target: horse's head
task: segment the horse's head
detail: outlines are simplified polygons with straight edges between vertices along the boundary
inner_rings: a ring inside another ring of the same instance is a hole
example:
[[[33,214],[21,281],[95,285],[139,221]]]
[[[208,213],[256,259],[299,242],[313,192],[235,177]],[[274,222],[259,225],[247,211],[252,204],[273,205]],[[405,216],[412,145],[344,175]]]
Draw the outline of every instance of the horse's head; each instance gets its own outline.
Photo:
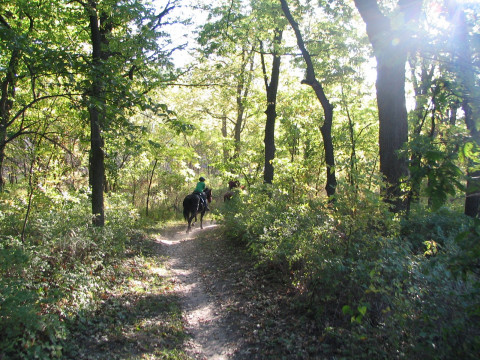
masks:
[[[240,182],[237,180],[231,180],[230,182],[229,180],[228,186],[231,191],[232,189],[240,186]]]
[[[209,204],[210,202],[211,204],[212,198],[212,189],[211,189],[207,187],[207,188],[204,189],[204,192],[206,196],[206,198]]]

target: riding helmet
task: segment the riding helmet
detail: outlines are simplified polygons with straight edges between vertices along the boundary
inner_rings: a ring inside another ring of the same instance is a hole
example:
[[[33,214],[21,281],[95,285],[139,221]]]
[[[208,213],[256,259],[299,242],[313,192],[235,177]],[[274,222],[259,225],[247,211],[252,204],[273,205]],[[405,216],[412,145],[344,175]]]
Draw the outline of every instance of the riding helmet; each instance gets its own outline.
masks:
[[[205,178],[204,177],[200,177],[199,180],[200,181],[205,181]]]

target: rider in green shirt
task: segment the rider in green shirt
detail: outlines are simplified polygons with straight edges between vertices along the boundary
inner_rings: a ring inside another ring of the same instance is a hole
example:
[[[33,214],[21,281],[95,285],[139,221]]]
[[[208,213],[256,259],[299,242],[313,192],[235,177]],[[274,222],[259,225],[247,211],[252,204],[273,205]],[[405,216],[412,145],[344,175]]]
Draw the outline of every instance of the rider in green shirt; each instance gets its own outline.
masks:
[[[196,185],[195,189],[192,193],[200,195],[201,200],[205,209],[205,210],[209,211],[208,205],[206,199],[206,194],[204,193],[205,187],[206,189],[205,178],[200,176],[199,181]]]

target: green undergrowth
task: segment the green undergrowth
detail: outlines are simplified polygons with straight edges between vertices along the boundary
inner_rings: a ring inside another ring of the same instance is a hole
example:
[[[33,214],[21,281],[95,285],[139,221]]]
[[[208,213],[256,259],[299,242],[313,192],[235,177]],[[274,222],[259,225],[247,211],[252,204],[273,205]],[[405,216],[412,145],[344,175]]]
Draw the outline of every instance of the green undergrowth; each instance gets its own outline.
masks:
[[[286,276],[297,290],[299,314],[307,319],[314,320],[319,331],[317,345],[310,350],[310,356],[330,358],[381,359],[476,359],[480,351],[480,288],[479,284],[480,258],[480,223],[448,209],[441,209],[437,212],[413,211],[408,219],[396,216],[388,212],[386,205],[373,194],[367,194],[362,197],[338,197],[334,206],[327,206],[314,201],[296,203],[274,188],[261,187],[238,193],[223,208],[225,234],[233,240],[244,244],[257,260],[258,264],[276,268],[278,273]]]
[[[182,347],[185,336],[178,302],[172,291],[172,285],[167,279],[163,265],[164,259],[159,257],[154,239],[142,232],[137,212],[120,197],[111,196],[107,199],[105,228],[92,227],[87,194],[48,193],[40,192],[35,195],[25,228],[26,200],[20,191],[17,196],[0,197],[0,358],[5,359],[141,359],[185,359]]]

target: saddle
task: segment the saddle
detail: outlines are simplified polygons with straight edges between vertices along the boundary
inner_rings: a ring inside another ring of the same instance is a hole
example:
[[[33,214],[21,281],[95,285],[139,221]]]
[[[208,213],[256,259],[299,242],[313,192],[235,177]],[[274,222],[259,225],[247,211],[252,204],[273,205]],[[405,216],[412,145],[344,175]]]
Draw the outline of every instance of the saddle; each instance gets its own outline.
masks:
[[[206,206],[205,205],[207,200],[205,198],[206,194],[203,192],[195,192],[195,191],[191,193],[191,196],[197,197],[199,201],[198,204],[198,209],[201,209]]]

